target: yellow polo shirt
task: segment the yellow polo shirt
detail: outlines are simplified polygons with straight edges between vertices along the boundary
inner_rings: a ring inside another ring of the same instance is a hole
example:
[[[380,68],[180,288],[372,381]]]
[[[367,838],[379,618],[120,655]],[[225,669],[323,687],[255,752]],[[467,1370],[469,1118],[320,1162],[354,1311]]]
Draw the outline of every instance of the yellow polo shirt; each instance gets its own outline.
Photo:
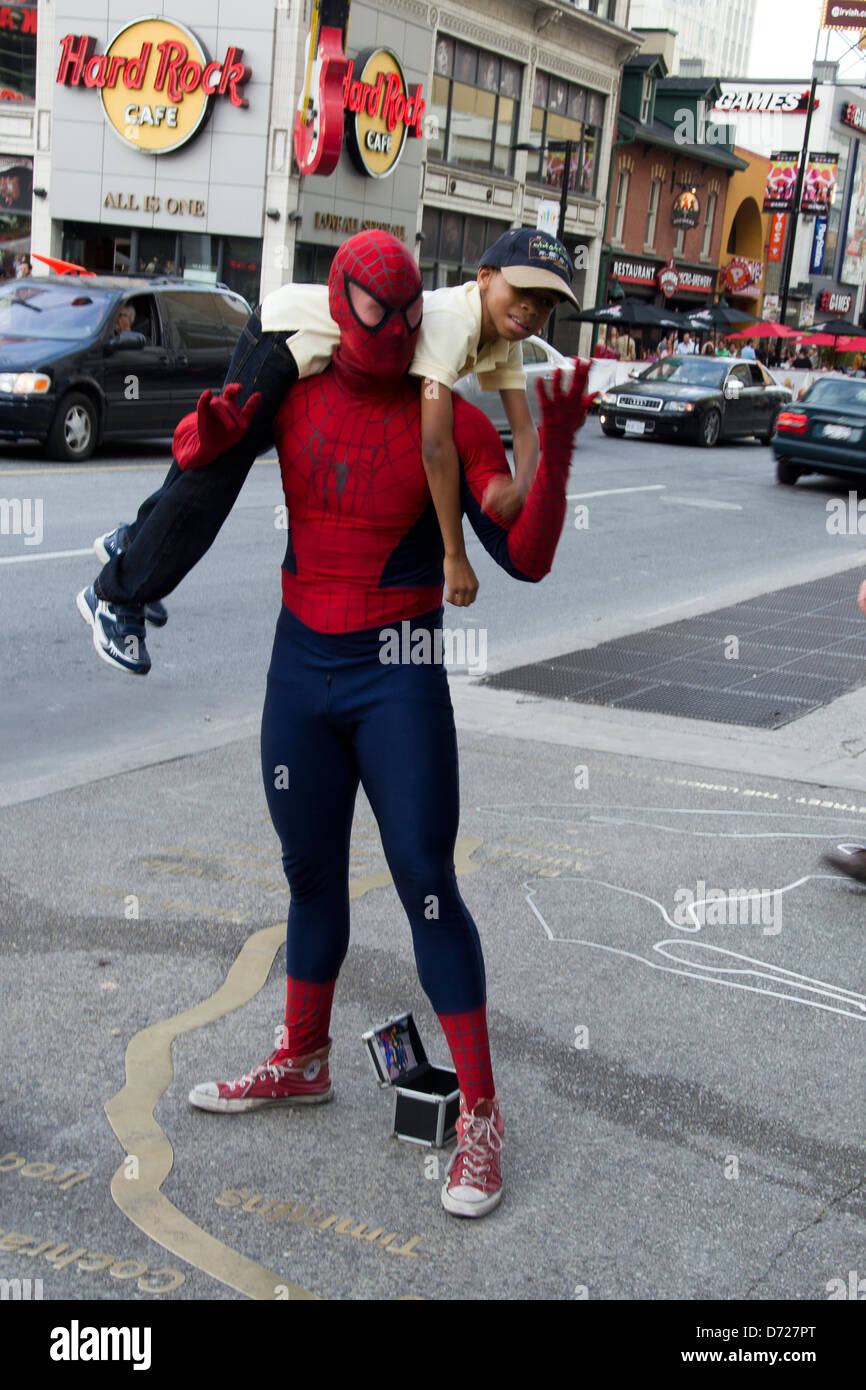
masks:
[[[474,281],[424,293],[422,320],[410,374],[435,380],[452,390],[457,379],[473,371],[484,390],[526,389],[521,344],[498,339],[479,350],[478,346],[481,330],[481,299],[478,284]],[[262,304],[262,326],[265,333],[296,330],[288,343],[302,379],[325,370],[339,342],[339,328],[330,316],[327,286],[288,284],[266,297]]]

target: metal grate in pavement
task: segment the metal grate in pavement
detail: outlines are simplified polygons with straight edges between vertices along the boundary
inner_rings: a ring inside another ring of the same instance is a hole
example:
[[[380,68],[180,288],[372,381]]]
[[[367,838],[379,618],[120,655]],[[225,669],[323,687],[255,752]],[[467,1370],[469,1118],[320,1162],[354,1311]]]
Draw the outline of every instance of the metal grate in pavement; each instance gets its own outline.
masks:
[[[560,700],[648,711],[739,725],[777,729],[866,682],[866,622],[856,607],[857,581],[850,571],[770,593],[691,619],[687,619],[486,677],[482,684]],[[738,638],[738,654],[732,657],[730,637]]]

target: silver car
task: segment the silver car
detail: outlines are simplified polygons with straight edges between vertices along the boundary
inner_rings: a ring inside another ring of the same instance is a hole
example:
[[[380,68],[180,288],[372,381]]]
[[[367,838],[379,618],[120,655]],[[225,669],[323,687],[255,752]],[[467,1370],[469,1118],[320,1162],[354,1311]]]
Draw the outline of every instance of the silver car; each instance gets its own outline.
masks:
[[[531,336],[522,343],[523,358],[526,375],[526,388],[531,415],[538,425],[539,411],[535,383],[540,378],[549,382],[558,368],[562,368],[569,376],[573,365],[572,359],[566,357],[540,337]],[[471,374],[459,379],[453,388],[470,403],[479,407],[490,420],[501,435],[510,437],[511,431],[499,391],[481,391],[476,374]]]

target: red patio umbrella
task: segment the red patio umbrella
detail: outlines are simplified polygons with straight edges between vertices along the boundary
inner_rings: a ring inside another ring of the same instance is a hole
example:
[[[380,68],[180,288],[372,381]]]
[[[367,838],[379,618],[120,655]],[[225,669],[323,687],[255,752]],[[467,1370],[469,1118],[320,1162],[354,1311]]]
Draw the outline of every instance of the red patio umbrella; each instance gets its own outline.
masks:
[[[772,321],[761,321],[743,330],[729,334],[729,337],[738,339],[785,338],[796,336],[795,331],[783,324]]]
[[[834,346],[838,340],[833,335],[821,333],[806,333],[798,335],[799,341],[810,345],[825,346]]]

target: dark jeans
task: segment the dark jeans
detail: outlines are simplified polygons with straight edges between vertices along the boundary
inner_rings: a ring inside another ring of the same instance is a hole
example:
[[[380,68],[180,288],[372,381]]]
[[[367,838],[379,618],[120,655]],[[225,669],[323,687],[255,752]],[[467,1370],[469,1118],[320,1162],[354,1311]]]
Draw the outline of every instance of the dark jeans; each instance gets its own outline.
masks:
[[[129,528],[127,548],[104,566],[95,583],[97,596],[116,606],[138,605],[169,595],[209,549],[232,508],[256,457],[273,444],[273,418],[288,389],[298,379],[297,366],[286,344],[285,334],[263,334],[258,310],[249,318],[239,339],[224,384],[242,383],[239,402],[242,406],[254,391],[262,392],[262,400],[246,436],[207,466],[182,471],[174,460],[160,489],[144,501]]]

